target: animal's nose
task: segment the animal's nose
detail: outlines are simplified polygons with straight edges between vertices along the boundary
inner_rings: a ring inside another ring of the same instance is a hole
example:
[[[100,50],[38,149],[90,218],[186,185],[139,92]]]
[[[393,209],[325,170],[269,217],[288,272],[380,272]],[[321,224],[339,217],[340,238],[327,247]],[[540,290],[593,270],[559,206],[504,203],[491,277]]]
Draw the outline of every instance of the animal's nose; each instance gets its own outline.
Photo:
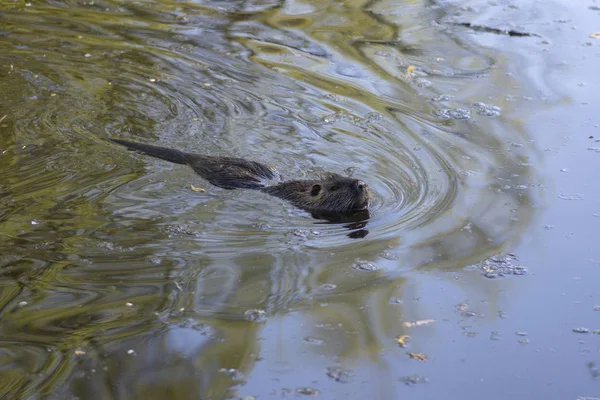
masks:
[[[355,184],[356,189],[360,191],[363,191],[367,189],[367,184],[365,182],[358,180],[360,181],[356,181]]]

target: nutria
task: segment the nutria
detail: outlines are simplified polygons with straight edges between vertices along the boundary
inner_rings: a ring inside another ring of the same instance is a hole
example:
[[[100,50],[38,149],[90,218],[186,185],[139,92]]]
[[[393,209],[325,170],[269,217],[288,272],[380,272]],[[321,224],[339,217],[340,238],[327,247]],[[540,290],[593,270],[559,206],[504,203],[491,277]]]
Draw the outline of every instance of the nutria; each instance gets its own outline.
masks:
[[[275,173],[267,166],[260,163],[239,158],[212,156],[188,153],[172,149],[117,139],[110,139],[114,142],[149,155],[175,163],[188,165],[199,175],[214,185],[226,189],[234,189],[239,188],[260,190],[268,194],[288,201],[295,206],[309,212],[316,218],[323,218],[328,219],[333,216],[341,214],[353,214],[357,212],[366,210],[370,196],[367,184],[362,181],[346,177],[333,173],[327,173],[314,180],[296,180],[280,182],[269,186],[269,180],[275,179]]]

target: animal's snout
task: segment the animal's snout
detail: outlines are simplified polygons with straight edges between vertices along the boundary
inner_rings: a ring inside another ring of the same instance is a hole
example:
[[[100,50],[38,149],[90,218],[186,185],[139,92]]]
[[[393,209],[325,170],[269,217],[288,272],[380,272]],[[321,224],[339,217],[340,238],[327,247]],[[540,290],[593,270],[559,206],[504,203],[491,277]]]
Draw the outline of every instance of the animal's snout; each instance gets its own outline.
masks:
[[[354,183],[355,188],[359,191],[365,191],[368,187],[368,185],[364,182],[359,180]]]

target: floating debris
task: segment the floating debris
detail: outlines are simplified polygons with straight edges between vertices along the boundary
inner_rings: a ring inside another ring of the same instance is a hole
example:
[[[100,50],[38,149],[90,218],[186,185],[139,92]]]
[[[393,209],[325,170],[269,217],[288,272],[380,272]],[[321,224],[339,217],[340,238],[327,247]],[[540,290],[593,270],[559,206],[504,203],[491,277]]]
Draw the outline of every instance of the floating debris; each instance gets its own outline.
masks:
[[[217,372],[223,373],[229,377],[233,380],[239,381],[244,380],[244,376],[238,369],[232,368],[220,368]]]
[[[425,88],[430,87],[434,84],[432,82],[423,78],[418,78],[414,81],[417,86],[420,87]]]
[[[86,354],[86,352],[82,350],[78,349],[74,351],[74,354],[78,356],[81,356]]]
[[[459,108],[455,108],[453,109],[442,109],[434,111],[434,115],[442,119],[446,119],[447,120],[451,119],[458,120],[467,120],[471,118],[471,114],[470,110],[463,109]]]
[[[600,32],[596,32],[589,35],[590,38],[599,39],[600,37]]]
[[[376,265],[370,262],[363,260],[357,259],[352,266],[353,269],[363,271],[372,272],[377,270],[377,269]]]
[[[477,114],[482,116],[493,117],[500,116],[501,114],[501,108],[497,106],[491,105],[486,104],[481,102],[477,102],[472,104],[472,107]]]
[[[514,333],[518,336],[527,336],[528,334],[527,332],[519,331],[518,331]]]
[[[419,353],[416,353],[410,352],[406,354],[408,354],[410,358],[419,360],[420,361],[425,361],[427,360],[427,356],[423,354]]]
[[[192,191],[197,192],[203,192],[207,191],[205,189],[201,187],[197,187],[192,184],[190,184],[190,187]]]
[[[308,336],[303,339],[304,341],[305,342],[310,344],[319,345],[323,344],[325,342],[321,339],[316,338],[314,337]]]
[[[319,287],[323,290],[329,291],[334,290],[337,288],[337,285],[333,284],[323,284]]]
[[[305,395],[309,395],[315,397],[319,395],[319,391],[316,389],[314,389],[309,387],[306,387],[302,388],[297,388],[296,391],[297,393]]]
[[[396,337],[396,341],[400,347],[405,347],[407,346],[406,342],[406,338],[407,339],[411,337],[407,335],[403,335],[397,338]]]
[[[498,254],[476,264],[465,267],[465,269],[470,270],[477,269],[486,277],[491,279],[511,275],[527,275],[527,268],[513,263],[519,259],[513,254]]]
[[[410,376],[404,376],[399,378],[399,381],[409,386],[412,386],[418,384],[428,383],[428,378],[419,376],[417,375],[412,375]]]
[[[558,197],[563,200],[570,200],[568,201],[577,200],[582,200],[585,198],[580,194],[559,194]]]
[[[426,320],[408,321],[403,323],[404,326],[407,327],[413,327],[427,325],[432,323],[436,321],[432,319],[424,319]]]
[[[354,375],[352,371],[343,369],[339,367],[327,367],[327,376],[337,382],[344,383],[350,383],[353,379]]]
[[[379,255],[383,258],[389,260],[397,260],[398,258],[399,257],[395,254],[389,251],[384,251]]]
[[[431,99],[432,101],[437,102],[443,102],[450,101],[454,99],[454,97],[455,96],[442,94]]]
[[[520,31],[509,29],[505,29],[490,27],[489,26],[473,24],[469,22],[452,22],[451,24],[468,28],[474,31],[482,32],[501,35],[505,35],[515,37],[542,37],[536,33]]]
[[[266,313],[264,310],[258,309],[249,309],[244,312],[244,318],[249,321],[254,322],[259,322],[264,321],[266,317]]]
[[[572,329],[572,331],[575,333],[580,333],[585,334],[589,333],[589,329],[584,327],[577,327]]]
[[[136,352],[132,349],[129,349],[127,352],[128,355],[134,355],[135,353]]]
[[[477,317],[479,315],[476,312],[472,311],[463,311],[462,313],[461,311],[461,316],[469,318],[473,317]]]
[[[332,124],[340,120],[341,119],[341,115],[336,113],[334,114],[332,114],[322,117],[322,122],[324,122],[326,124]]]
[[[364,126],[372,124],[375,122],[383,119],[383,115],[379,113],[375,112],[371,112],[366,114],[363,118],[357,118],[355,122],[360,126]]]

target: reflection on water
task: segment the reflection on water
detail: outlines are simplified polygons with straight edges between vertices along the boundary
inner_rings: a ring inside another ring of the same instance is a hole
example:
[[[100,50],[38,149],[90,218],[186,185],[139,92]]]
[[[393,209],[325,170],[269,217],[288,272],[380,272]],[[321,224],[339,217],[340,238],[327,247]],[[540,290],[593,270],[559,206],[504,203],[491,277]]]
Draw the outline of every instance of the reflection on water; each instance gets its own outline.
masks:
[[[3,1],[0,6],[0,116],[0,255],[0,394],[14,398],[223,398],[254,369],[264,343],[278,333],[261,332],[264,323],[244,319],[246,309],[264,310],[267,324],[285,315],[295,321],[294,336],[319,335],[336,346],[317,349],[313,355],[376,358],[382,342],[406,310],[387,306],[390,296],[402,297],[405,272],[426,267],[454,269],[476,262],[515,242],[532,217],[538,189],[530,184],[532,151],[518,121],[505,117],[503,88],[515,86],[514,78],[504,72],[502,56],[471,44],[438,23],[445,7],[414,2],[361,2],[265,1],[189,2],[51,1],[30,3]],[[284,202],[255,191],[228,191],[208,186],[189,169],[123,151],[107,143],[104,138],[124,138],[196,152],[254,159],[271,165],[285,178],[311,178],[324,171],[348,174],[368,182],[375,195],[368,220],[323,223]],[[351,267],[360,259],[378,268],[371,272]],[[190,184],[207,188],[201,193],[190,190]]]

